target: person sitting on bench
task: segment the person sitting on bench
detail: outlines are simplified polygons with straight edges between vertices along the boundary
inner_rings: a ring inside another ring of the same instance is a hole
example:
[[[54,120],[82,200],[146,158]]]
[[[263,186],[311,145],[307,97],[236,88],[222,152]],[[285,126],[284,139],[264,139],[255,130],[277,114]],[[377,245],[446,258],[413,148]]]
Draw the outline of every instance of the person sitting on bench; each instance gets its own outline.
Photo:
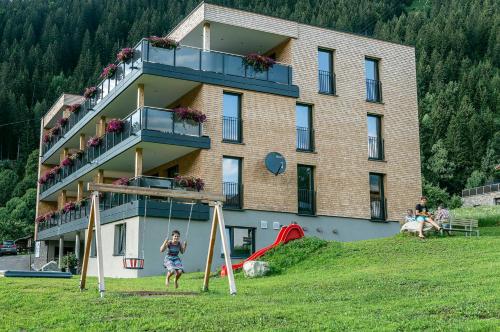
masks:
[[[437,231],[441,231],[441,227],[432,219],[426,204],[428,199],[424,196],[422,196],[420,200],[420,203],[416,205],[415,212],[417,218],[417,222],[419,222],[419,226],[418,231],[419,231],[419,235],[418,235],[420,239],[425,239],[423,232],[424,223],[427,222],[431,224]]]

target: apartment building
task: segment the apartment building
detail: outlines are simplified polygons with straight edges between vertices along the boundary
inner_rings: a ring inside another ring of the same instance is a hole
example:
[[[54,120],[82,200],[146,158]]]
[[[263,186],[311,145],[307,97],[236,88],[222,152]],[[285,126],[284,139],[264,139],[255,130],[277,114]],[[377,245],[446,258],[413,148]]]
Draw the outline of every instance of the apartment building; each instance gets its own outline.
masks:
[[[129,184],[150,187],[177,188],[175,176],[190,176],[203,179],[205,191],[225,194],[224,213],[232,256],[236,261],[271,243],[282,226],[295,221],[304,228],[305,234],[330,240],[351,241],[387,236],[398,233],[401,216],[418,201],[421,191],[416,77],[414,48],[370,38],[210,4],[202,3],[167,35],[180,45],[162,49],[152,39],[142,39],[133,49],[132,58],[117,63],[114,73],[83,96],[63,95],[42,119],[42,131],[37,213],[37,238],[40,242],[39,264],[71,252],[82,255],[89,210],[85,188],[87,182],[109,183],[127,177]],[[183,238],[191,214],[188,249],[183,259],[187,271],[203,270],[209,240],[211,208],[205,204],[187,204],[131,195],[107,194],[101,198],[103,249],[107,277],[137,277],[164,273],[159,247],[167,234],[168,219],[171,215],[171,229],[179,229]],[[262,54],[277,61],[268,68],[256,68],[245,62],[252,53]],[[269,153],[279,153],[287,165],[276,174],[266,168],[265,160]],[[207,119],[202,123],[181,119],[176,112],[180,107],[200,111]],[[125,269],[122,264],[125,257],[144,257],[144,269]],[[224,263],[218,240],[214,268]],[[92,247],[89,274],[96,274],[95,251]],[[119,130],[108,129],[119,119]]]

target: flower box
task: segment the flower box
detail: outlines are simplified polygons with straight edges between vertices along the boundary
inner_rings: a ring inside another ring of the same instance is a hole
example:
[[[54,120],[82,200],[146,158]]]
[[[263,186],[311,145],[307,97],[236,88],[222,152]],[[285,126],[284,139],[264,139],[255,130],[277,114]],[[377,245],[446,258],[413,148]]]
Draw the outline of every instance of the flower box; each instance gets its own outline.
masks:
[[[147,39],[153,47],[155,47],[167,49],[174,49],[178,48],[179,44],[178,42],[172,39],[165,37],[152,36],[148,38]]]
[[[104,79],[108,79],[112,77],[113,77],[116,72],[118,67],[117,66],[116,64],[108,64],[103,70],[101,74],[100,73],[100,78]]]
[[[257,54],[258,53],[252,53],[245,56],[242,61],[243,61],[243,65],[246,67],[252,67],[255,72],[262,72],[267,71],[270,67],[271,69],[276,62],[275,61],[275,60],[269,57]]]
[[[190,121],[199,124],[205,122],[207,118],[205,114],[198,110],[192,109],[188,107],[179,107],[171,110],[174,112],[177,119],[182,120]]]
[[[111,119],[107,124],[106,128],[106,132],[109,133],[118,133],[122,131],[124,126],[124,121],[123,121],[119,119]]]
[[[127,62],[129,60],[133,58],[134,54],[134,49],[132,48],[124,48],[116,55],[117,61]]]
[[[84,96],[87,99],[94,98],[97,93],[98,90],[97,87],[93,86],[85,89]]]
[[[126,186],[129,184],[129,179],[125,177],[121,177],[123,178],[120,178],[112,182],[113,185],[117,185]]]
[[[175,184],[179,187],[184,188],[188,188],[193,189],[198,191],[202,191],[203,190],[205,185],[203,180],[201,178],[197,178],[190,176],[176,176],[174,179]]]
[[[102,142],[102,139],[100,137],[96,136],[94,136],[89,139],[87,143],[87,147],[95,147],[99,146]]]
[[[61,163],[61,166],[69,166],[73,165],[73,158],[72,160],[70,156],[69,156],[65,158],[64,158]]]

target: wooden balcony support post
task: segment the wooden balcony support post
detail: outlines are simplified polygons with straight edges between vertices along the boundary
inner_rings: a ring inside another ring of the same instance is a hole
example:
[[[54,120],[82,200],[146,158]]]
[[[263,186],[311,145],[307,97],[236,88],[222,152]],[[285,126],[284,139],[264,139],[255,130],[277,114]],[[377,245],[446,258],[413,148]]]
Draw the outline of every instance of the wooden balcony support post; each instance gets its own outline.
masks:
[[[137,95],[137,108],[143,107],[145,102],[145,95],[144,84],[138,84]]]
[[[84,187],[83,185],[83,181],[78,181],[77,188],[77,201],[81,201],[83,198],[83,191]]]
[[[58,209],[62,209],[66,203],[67,201],[67,194],[66,190],[62,190],[60,193],[59,198],[59,204]]]
[[[106,118],[105,116],[101,116],[99,121],[97,135],[100,136],[101,136],[105,134],[106,126]]]
[[[209,51],[210,49],[210,24],[209,22],[205,22],[203,25],[203,50],[205,51]]]
[[[79,149],[83,151],[85,149],[86,145],[86,141],[85,138],[86,140],[85,134],[81,133],[79,137]]]
[[[135,153],[135,176],[141,176],[143,172],[143,149],[141,148],[136,148]]]
[[[99,169],[97,174],[96,177],[96,182],[101,184],[104,183],[104,170],[100,169]]]
[[[58,264],[58,268],[61,269],[62,267],[63,252],[64,248],[64,238],[61,234],[61,236],[59,236],[59,251],[58,255],[59,257]]]

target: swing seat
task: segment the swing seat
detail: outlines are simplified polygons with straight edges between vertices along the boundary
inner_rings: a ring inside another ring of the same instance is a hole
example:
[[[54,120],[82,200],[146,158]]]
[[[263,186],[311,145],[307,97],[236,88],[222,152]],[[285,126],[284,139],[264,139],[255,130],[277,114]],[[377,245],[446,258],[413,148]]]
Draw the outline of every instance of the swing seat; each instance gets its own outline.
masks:
[[[123,267],[126,269],[143,269],[144,267],[144,259],[140,258],[123,258]]]

